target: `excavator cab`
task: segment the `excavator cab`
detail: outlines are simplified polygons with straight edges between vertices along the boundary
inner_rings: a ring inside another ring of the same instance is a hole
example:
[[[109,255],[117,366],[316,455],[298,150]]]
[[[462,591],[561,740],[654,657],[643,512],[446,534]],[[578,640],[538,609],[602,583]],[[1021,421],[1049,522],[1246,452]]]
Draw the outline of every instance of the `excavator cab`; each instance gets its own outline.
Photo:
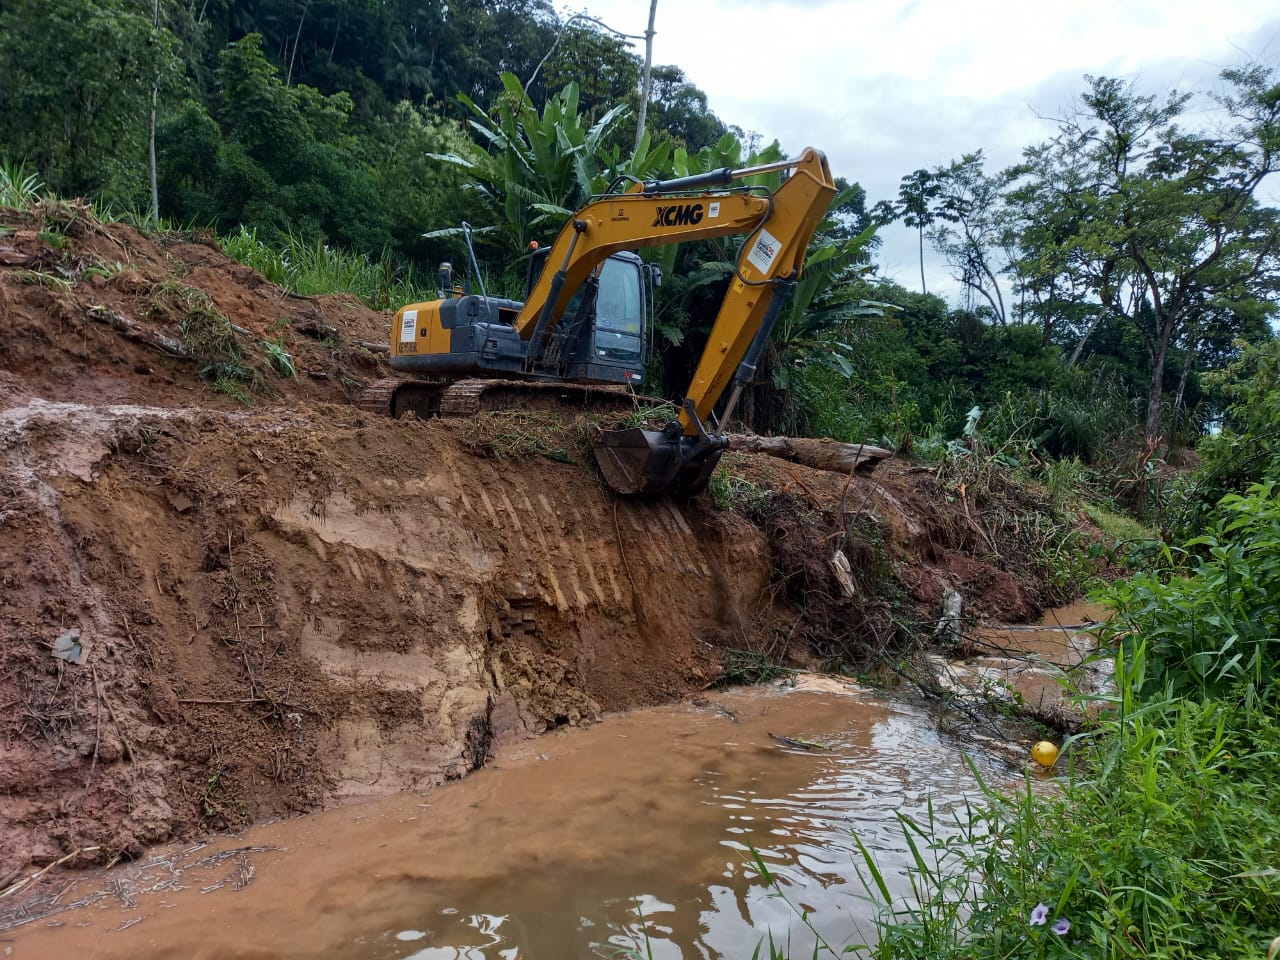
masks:
[[[558,364],[563,372],[556,378],[597,383],[622,383],[637,388],[644,382],[644,366],[649,358],[654,304],[654,288],[660,284],[660,269],[644,263],[633,253],[623,252],[612,255],[602,263],[599,272],[575,292],[565,311],[565,320],[550,337],[542,358],[532,366]],[[541,248],[531,256],[527,291],[532,291],[551,248]]]
[[[533,347],[514,325],[523,303],[469,291],[469,283],[459,292],[448,264],[441,266],[440,300],[408,305],[397,313],[389,361],[395,371],[423,376],[492,376],[532,380],[639,386],[644,381],[653,306],[654,271],[634,253],[625,251],[610,255],[576,291],[560,323]],[[536,283],[547,256],[536,250],[527,277],[531,289]]]
[[[637,282],[637,272],[632,264],[615,258],[604,262],[596,292],[595,323],[590,352],[594,359],[643,364],[650,312],[647,308],[644,282]],[[640,274],[643,279],[644,265],[640,265]]]
[[[599,275],[593,276],[574,293],[566,309],[561,327],[550,338],[545,355],[557,360],[567,354],[569,363],[563,373],[563,379],[589,381],[593,383],[625,383],[637,388],[644,380],[644,367],[649,358],[649,345],[653,327],[653,317],[655,277],[661,275],[657,267],[642,262],[634,253],[615,253],[600,265]],[[530,260],[529,289],[535,283],[547,258],[543,255],[536,270]],[[622,370],[622,380],[618,380],[615,370]],[[573,345],[566,350],[557,341]]]

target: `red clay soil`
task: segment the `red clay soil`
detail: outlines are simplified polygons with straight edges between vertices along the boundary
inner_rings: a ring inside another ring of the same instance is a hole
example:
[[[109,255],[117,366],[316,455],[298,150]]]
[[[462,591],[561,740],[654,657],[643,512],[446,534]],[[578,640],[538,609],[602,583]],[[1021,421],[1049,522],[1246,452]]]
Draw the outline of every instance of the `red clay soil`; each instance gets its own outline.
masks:
[[[384,341],[390,320],[347,297],[293,297],[200,239],[157,237],[63,213],[54,247],[43,215],[0,211],[0,555],[0,888],[77,850],[73,864],[100,863],[161,841],[437,782],[482,765],[493,744],[634,706],[672,700],[714,682],[726,650],[805,640],[809,657],[875,652],[888,643],[886,610],[933,616],[947,588],[962,592],[969,612],[1006,621],[1034,616],[1046,598],[1031,561],[1011,547],[999,557],[931,473],[891,462],[855,481],[760,457],[730,456],[729,471],[758,485],[759,495],[735,512],[702,497],[687,504],[614,498],[582,457],[493,456],[496,448],[473,442],[478,422],[380,420],[351,405],[363,385],[386,372],[362,342]],[[192,304],[209,304],[243,331],[234,335],[259,380],[248,406],[211,390],[198,361],[174,354]],[[298,376],[282,377],[261,361],[260,342],[277,340],[297,360]],[[842,595],[827,562],[836,541],[850,559],[858,595]]]

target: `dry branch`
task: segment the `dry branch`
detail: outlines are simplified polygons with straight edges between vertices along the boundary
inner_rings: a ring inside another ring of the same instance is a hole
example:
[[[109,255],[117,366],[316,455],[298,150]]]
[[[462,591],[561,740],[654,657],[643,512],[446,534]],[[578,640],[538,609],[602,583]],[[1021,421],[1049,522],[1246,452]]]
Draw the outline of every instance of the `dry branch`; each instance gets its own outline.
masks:
[[[157,332],[148,330],[129,318],[109,310],[95,309],[88,311],[87,315],[98,322],[105,323],[129,338],[171,356],[181,358],[189,358],[189,354],[184,344],[180,341]]]
[[[89,846],[87,847],[79,848],[51,863],[32,875],[17,882],[0,893],[0,899],[6,898],[38,880],[51,870],[73,859],[83,853],[90,853],[100,850],[99,846]]]

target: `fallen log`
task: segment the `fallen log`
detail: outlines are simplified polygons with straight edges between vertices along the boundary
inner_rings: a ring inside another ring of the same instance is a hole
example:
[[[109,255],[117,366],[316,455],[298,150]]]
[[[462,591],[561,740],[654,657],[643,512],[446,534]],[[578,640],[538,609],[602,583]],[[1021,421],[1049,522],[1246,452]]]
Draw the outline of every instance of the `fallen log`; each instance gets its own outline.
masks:
[[[844,474],[869,475],[881,461],[892,456],[892,451],[867,444],[849,444],[827,439],[780,437],[764,437],[747,434],[729,434],[729,450],[762,453],[816,469]]]

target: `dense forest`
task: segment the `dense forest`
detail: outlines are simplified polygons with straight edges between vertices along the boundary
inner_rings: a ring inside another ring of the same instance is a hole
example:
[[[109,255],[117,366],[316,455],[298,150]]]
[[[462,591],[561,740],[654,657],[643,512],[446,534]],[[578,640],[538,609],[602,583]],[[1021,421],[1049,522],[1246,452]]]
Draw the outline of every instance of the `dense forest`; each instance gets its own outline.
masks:
[[[0,148],[9,159],[28,163],[58,193],[91,196],[117,209],[147,210],[150,198],[148,153],[154,107],[155,171],[160,213],[173,223],[210,225],[222,233],[244,223],[273,243],[294,234],[377,253],[384,245],[405,256],[430,259],[435,252],[420,234],[477,211],[456,179],[425,155],[459,150],[466,140],[459,92],[486,106],[502,95],[504,71],[528,80],[528,94],[538,102],[573,78],[579,86],[579,107],[587,118],[638,100],[640,62],[621,40],[587,20],[562,23],[546,0],[461,3],[353,0],[268,0],[264,2],[144,0],[18,0],[6,4],[0,34]],[[652,76],[651,124],[697,149],[724,134],[725,126],[707,109],[705,97],[675,67],[658,67]],[[625,143],[634,133],[634,112],[614,129],[613,143]]]

